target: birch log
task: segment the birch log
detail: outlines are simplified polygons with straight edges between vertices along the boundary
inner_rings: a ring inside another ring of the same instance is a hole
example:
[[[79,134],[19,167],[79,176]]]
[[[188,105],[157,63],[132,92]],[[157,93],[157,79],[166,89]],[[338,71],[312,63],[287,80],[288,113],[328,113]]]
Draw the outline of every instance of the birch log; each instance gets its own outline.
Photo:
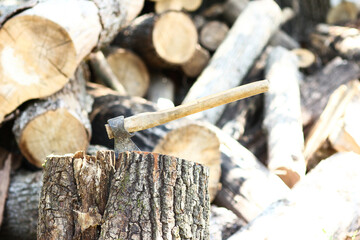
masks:
[[[13,128],[14,135],[21,151],[28,161],[39,168],[44,162],[47,155],[52,154],[63,154],[80,150],[85,150],[88,146],[91,135],[91,126],[88,117],[88,112],[90,112],[92,104],[92,99],[86,94],[85,85],[86,80],[84,73],[85,69],[79,67],[75,75],[65,87],[57,93],[45,99],[36,101],[28,106],[15,121]]]
[[[121,239],[209,239],[209,221],[210,209],[208,187],[208,170],[203,166],[181,159],[165,155],[142,152],[123,152],[117,160],[113,151],[99,151],[96,156],[86,156],[81,151],[74,154],[62,156],[52,156],[48,158],[44,170],[43,185],[39,204],[38,239]]]
[[[174,107],[175,91],[175,85],[173,81],[169,78],[162,74],[158,72],[159,73],[152,73],[151,76],[151,83],[148,90],[147,97],[149,100],[157,104],[157,106],[160,110],[169,108]]]
[[[358,183],[360,179],[359,171],[360,167],[360,156],[353,153],[338,153],[322,162],[314,169],[300,182],[294,187],[288,197],[273,204],[257,218],[251,223],[232,236],[228,240],[242,239],[253,240],[283,240],[291,238],[295,240],[312,239],[322,240],[335,239],[352,239],[356,234],[355,230],[359,227],[360,211],[360,186]]]
[[[280,9],[274,1],[261,0],[249,3],[248,7],[246,8],[236,21],[228,33],[226,38],[219,47],[211,59],[209,64],[198,78],[183,101],[185,103],[210,94],[235,87],[241,83],[247,72],[261,52],[272,35],[280,25],[281,19],[281,13]],[[193,119],[203,119],[213,123],[217,121],[225,107],[221,106],[192,116]]]
[[[297,59],[295,55],[282,47],[276,47],[271,51],[266,68],[266,77],[270,83],[269,91],[265,95],[265,116],[264,125],[268,133],[268,153],[269,151],[268,165],[269,169],[280,177],[290,188],[302,178],[305,174],[306,166],[303,154],[304,144],[304,140],[302,126],[300,98],[299,86],[300,76]]]
[[[54,93],[62,88],[73,74],[78,65],[94,48],[110,42],[118,31],[132,20],[141,11],[143,4],[143,0],[130,1],[126,0],[119,1],[109,0],[105,1],[99,0],[88,1],[82,0],[49,0],[40,2],[34,6],[10,18],[0,30],[0,123],[5,115],[11,112],[22,103],[30,99],[45,97]]]

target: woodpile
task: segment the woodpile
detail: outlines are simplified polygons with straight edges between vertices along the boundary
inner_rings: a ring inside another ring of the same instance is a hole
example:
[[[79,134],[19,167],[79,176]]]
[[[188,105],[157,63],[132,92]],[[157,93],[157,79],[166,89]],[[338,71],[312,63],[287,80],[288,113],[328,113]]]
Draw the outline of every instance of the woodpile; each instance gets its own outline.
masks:
[[[357,122],[360,117],[360,1],[301,0],[205,0],[2,0],[0,4],[0,239],[209,239],[213,240],[238,239],[270,240],[295,239],[319,239],[360,240],[360,129]],[[141,150],[118,151],[119,144],[130,140]],[[225,95],[219,100],[212,95],[223,91]],[[122,128],[113,128],[122,115]]]

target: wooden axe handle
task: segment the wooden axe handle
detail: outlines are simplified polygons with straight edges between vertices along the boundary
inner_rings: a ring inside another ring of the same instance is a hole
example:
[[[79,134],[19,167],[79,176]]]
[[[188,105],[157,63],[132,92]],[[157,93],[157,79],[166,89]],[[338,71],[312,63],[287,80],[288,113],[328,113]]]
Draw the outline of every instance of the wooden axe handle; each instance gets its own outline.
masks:
[[[155,112],[148,112],[135,115],[124,119],[124,127],[129,133],[139,131],[160,125],[168,122],[174,120],[215,107],[235,101],[241,99],[256,95],[267,91],[269,87],[269,80],[262,80],[234,88],[214,94],[213,94],[179,106]],[[113,138],[112,132],[109,126],[108,127],[106,123],[106,128],[109,138]]]

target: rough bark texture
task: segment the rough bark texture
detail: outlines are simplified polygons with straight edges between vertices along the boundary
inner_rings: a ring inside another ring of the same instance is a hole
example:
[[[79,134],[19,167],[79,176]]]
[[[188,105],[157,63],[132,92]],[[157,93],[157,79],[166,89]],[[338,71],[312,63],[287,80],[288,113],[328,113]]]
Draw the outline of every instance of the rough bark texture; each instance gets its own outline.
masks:
[[[210,57],[210,53],[205,49],[203,48],[198,44],[194,53],[190,60],[183,64],[181,67],[184,73],[189,77],[197,77],[203,70],[207,65],[209,61]]]
[[[49,157],[45,163],[43,185],[39,208],[38,233],[38,239],[172,239],[209,239],[209,220],[210,208],[207,181],[209,174],[207,169],[200,165],[181,159],[164,155],[141,152],[123,152],[116,161],[113,151],[102,151],[92,157],[86,156],[81,152],[71,155]]]
[[[123,116],[128,117],[139,113],[156,111],[156,106],[150,102],[142,98],[138,97],[121,96],[115,92],[95,84],[88,84],[88,92],[94,98],[94,102],[92,112],[90,115],[90,120],[92,124],[92,130],[93,132],[91,142],[93,144],[97,144],[105,146],[111,149],[114,149],[113,144],[113,140],[109,140],[104,126],[109,119],[123,115]],[[139,148],[144,151],[152,151],[157,143],[169,130],[166,125],[163,125],[155,127],[142,131],[136,132],[132,139]]]
[[[360,69],[358,65],[354,63],[343,60],[339,56],[330,62],[320,71],[308,77],[304,80],[300,86],[302,109],[303,125],[307,125],[313,123],[320,115],[324,109],[328,101],[331,94],[342,84],[344,84],[352,80],[360,78]]]
[[[266,77],[270,83],[269,91],[265,93],[265,114],[264,125],[268,134],[268,147],[269,151],[268,166],[270,170],[276,174],[290,187],[294,186],[305,174],[306,166],[303,153],[304,147],[304,140],[302,126],[299,85],[300,79],[300,73],[298,69],[298,62],[295,55],[282,47],[275,47],[269,55],[266,71]]]
[[[170,11],[158,15],[152,14],[143,15],[132,22],[130,26],[120,32],[113,42],[117,46],[131,49],[138,53],[149,65],[159,67],[168,67],[182,64],[189,60],[195,51],[195,49],[198,39],[197,32],[194,24],[188,16],[184,12]],[[166,32],[166,38],[163,37],[164,32]]]
[[[249,3],[245,10],[241,14],[228,33],[226,38],[219,47],[211,59],[209,64],[198,78],[183,101],[184,104],[201,97],[237,86],[241,83],[247,72],[261,52],[271,36],[276,31],[280,24],[281,18],[281,13],[280,9],[274,1],[256,1]],[[221,106],[193,115],[192,118],[206,120],[212,123],[216,123],[224,109],[224,106]]]
[[[86,94],[85,85],[85,69],[79,67],[75,75],[65,87],[57,93],[43,100],[35,101],[26,108],[17,119],[14,124],[13,131],[20,149],[25,157],[33,164],[39,168],[44,161],[46,156],[52,153],[59,154],[64,154],[70,152],[74,152],[78,150],[85,150],[89,142],[91,135],[91,129],[90,122],[88,118],[88,113],[91,109],[92,99]]]
[[[42,171],[34,172],[24,171],[20,171],[12,174],[5,208],[3,225],[1,226],[0,237],[1,239],[8,240],[17,239],[32,240],[36,239],[36,232],[38,213],[38,207],[42,183]]]
[[[360,213],[360,200],[358,197],[360,193],[360,175],[358,174],[360,166],[360,156],[353,153],[339,153],[323,161],[300,182],[293,188],[291,193],[284,199],[273,204],[257,218],[251,223],[229,238],[229,240],[241,239],[272,240],[283,240],[291,238],[296,240],[305,239],[316,239],[320,240],[337,239],[346,239],[347,235],[354,230],[354,226],[358,225]]]
[[[225,23],[218,21],[211,21],[203,25],[202,27],[199,38],[200,43],[207,49],[214,52],[225,38],[229,30],[229,28]]]
[[[6,199],[10,180],[11,164],[12,155],[6,150],[4,148],[0,147],[0,181],[1,179],[0,186],[0,230],[2,225],[5,203]]]

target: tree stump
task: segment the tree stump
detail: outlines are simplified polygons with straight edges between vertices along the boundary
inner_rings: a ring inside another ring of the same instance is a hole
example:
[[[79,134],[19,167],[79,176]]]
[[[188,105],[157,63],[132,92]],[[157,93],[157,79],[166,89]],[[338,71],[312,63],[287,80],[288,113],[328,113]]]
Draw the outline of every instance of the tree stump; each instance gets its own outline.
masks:
[[[38,232],[38,239],[181,239],[209,239],[209,220],[210,210],[208,186],[208,169],[201,165],[181,159],[165,155],[143,152],[122,152],[116,160],[113,151],[99,151],[96,156],[87,156],[82,152],[60,156],[48,156],[44,169],[43,185],[39,207]]]

